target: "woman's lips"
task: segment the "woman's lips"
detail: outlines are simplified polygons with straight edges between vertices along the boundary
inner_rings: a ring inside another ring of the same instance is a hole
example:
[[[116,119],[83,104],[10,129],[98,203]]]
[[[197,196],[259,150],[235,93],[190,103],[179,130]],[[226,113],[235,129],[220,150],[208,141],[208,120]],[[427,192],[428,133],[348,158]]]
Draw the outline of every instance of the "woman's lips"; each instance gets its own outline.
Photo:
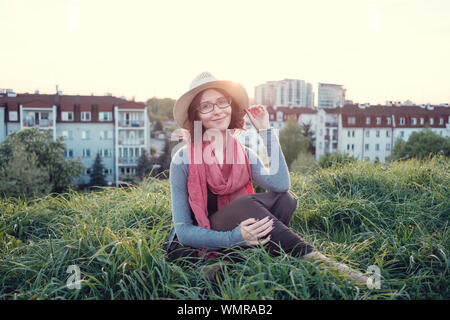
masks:
[[[212,121],[218,122],[223,120],[227,117],[225,117],[218,119]]]

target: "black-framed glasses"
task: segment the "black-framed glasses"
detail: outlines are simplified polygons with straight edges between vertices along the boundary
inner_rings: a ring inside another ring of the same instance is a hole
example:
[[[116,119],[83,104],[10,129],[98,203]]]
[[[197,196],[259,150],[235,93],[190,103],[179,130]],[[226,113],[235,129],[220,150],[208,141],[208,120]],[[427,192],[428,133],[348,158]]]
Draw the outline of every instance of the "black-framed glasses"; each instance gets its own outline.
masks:
[[[202,103],[196,108],[200,113],[205,114],[209,113],[213,111],[215,105],[222,109],[224,109],[230,106],[233,99],[229,98],[222,97],[217,99],[215,103],[206,102]]]

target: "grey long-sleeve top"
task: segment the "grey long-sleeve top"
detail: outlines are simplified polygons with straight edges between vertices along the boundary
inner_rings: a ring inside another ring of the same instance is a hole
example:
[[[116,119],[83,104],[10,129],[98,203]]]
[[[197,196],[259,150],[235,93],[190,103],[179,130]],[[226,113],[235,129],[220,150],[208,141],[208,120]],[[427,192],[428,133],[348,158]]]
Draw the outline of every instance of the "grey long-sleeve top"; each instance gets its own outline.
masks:
[[[191,209],[188,198],[187,180],[188,178],[188,157],[185,145],[178,150],[174,155],[170,167],[170,184],[172,204],[173,225],[169,239],[169,247],[176,233],[179,242],[184,245],[196,248],[219,249],[228,248],[239,245],[246,245],[242,237],[239,225],[231,231],[218,231],[201,227],[194,225],[191,215]],[[290,180],[289,173],[285,159],[280,146],[278,137],[273,126],[265,130],[260,130],[259,133],[266,148],[269,161],[269,168],[267,169],[254,151],[244,146],[249,159],[253,181],[264,189],[276,192],[284,192],[289,190],[290,186]]]

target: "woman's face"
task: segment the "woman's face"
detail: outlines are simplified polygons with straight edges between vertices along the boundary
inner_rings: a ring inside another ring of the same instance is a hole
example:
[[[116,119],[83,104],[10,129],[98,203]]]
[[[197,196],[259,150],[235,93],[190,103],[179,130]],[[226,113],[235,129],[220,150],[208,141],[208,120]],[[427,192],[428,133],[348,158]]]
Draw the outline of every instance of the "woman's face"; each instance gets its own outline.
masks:
[[[214,105],[214,110],[206,114],[200,113],[198,110],[197,113],[198,119],[201,120],[203,125],[206,130],[213,128],[218,129],[224,132],[229,126],[231,121],[232,109],[231,105],[224,109],[219,108],[217,105]],[[224,98],[223,94],[213,89],[206,89],[202,94],[199,105],[206,102],[209,103],[214,103],[220,98]]]

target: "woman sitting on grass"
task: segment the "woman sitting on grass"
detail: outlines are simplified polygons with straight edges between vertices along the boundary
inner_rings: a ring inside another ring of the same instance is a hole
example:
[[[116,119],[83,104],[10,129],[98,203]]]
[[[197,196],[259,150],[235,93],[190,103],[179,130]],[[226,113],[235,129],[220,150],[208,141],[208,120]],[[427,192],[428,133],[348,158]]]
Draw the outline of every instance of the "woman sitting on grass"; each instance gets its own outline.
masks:
[[[288,227],[291,217],[297,206],[297,197],[290,190],[290,180],[288,168],[276,134],[269,124],[269,114],[263,106],[249,108],[247,92],[242,85],[229,81],[220,81],[205,71],[194,79],[189,90],[176,101],[173,112],[174,118],[180,127],[189,131],[185,146],[181,147],[173,156],[170,168],[170,179],[173,221],[174,227],[168,242],[167,251],[169,261],[189,259],[217,257],[220,253],[230,256],[231,248],[236,247],[246,248],[262,244],[273,254],[280,254],[280,249],[294,256],[319,259],[347,273],[352,279],[356,279],[365,283],[367,279],[362,274],[352,271],[349,267],[332,261],[319,252],[310,244]],[[268,172],[258,156],[250,149],[241,144],[234,135],[235,131],[244,130],[246,114],[261,137],[266,147],[270,163]],[[252,180],[270,192],[264,193],[254,193]]]

